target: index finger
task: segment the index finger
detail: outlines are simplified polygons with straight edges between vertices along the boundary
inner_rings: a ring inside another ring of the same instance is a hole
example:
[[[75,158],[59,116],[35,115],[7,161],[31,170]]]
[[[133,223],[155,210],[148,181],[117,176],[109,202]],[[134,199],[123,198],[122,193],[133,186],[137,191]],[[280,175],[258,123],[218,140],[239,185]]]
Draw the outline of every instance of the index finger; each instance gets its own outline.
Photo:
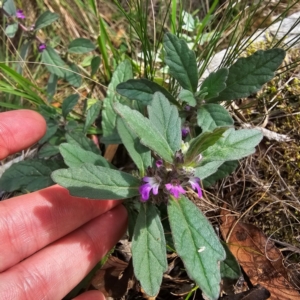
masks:
[[[12,111],[0,113],[0,160],[11,154],[18,152],[29,147],[35,143],[45,134],[46,130],[46,123],[44,119],[41,115],[36,112],[29,110],[15,110],[17,111]]]

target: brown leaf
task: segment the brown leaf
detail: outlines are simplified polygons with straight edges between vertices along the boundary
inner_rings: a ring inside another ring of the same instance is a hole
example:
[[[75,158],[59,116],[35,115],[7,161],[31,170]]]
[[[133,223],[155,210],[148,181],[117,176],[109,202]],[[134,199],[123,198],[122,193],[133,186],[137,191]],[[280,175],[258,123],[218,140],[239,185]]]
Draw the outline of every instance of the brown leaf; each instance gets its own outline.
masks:
[[[226,296],[221,298],[220,300],[264,300],[269,299],[270,295],[269,291],[263,287],[259,285],[258,285],[256,286],[255,286],[251,289],[247,291],[243,292],[233,295]]]
[[[104,265],[101,269],[97,271],[91,282],[94,288],[101,291],[106,297],[121,298],[127,291],[130,286],[133,275],[132,263],[127,263],[113,256],[110,256]]]
[[[221,233],[229,248],[240,264],[250,279],[253,285],[261,284],[270,291],[271,295],[270,300],[293,300],[300,299],[300,295],[289,282],[286,270],[282,262],[283,257],[280,251],[275,247],[274,243],[267,238],[256,226],[240,222],[236,222],[236,217],[230,216],[226,210],[221,211],[222,218]]]

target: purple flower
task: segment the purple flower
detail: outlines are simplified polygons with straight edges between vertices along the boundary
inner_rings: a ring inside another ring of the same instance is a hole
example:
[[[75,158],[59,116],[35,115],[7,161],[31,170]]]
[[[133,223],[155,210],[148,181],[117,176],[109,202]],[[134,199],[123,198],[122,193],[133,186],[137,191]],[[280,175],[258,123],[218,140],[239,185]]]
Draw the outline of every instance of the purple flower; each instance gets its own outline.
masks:
[[[45,43],[41,43],[38,47],[38,51],[41,52],[43,52],[46,48],[47,47]]]
[[[163,161],[161,160],[157,160],[156,163],[156,167],[159,168],[163,165]]]
[[[149,198],[150,192],[152,189],[153,194],[156,195],[158,194],[159,184],[160,186],[160,180],[155,177],[144,177],[143,180],[144,182],[148,182],[147,183],[140,186],[139,191],[141,195],[143,201],[147,201]]]
[[[190,132],[190,130],[188,126],[186,126],[181,129],[182,139],[184,139]]]
[[[25,19],[26,18],[23,12],[23,10],[19,9],[16,11],[16,17],[19,19]]]
[[[177,198],[181,195],[179,194],[185,194],[186,192],[180,184],[178,181],[177,183],[174,179],[174,182],[166,184],[165,185],[166,188],[170,193],[171,194],[176,198]]]
[[[202,198],[202,192],[199,182],[200,184],[200,179],[197,177],[190,177],[189,182],[191,186],[195,191],[196,189],[198,193],[198,197],[201,198]]]

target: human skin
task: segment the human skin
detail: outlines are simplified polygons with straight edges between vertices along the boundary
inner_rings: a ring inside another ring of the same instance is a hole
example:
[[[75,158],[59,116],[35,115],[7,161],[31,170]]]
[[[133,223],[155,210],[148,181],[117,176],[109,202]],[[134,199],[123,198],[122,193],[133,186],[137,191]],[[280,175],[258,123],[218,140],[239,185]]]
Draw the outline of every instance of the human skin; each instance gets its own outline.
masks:
[[[117,200],[106,200],[96,201],[70,196],[67,190],[57,185],[45,189],[6,200],[0,202],[0,299],[9,300],[18,300],[61,299],[77,284],[83,279],[96,264],[116,243],[124,233],[127,227],[127,214],[125,208]],[[39,140],[46,133],[46,125],[44,119],[38,113],[28,110],[0,113],[0,159],[29,147]],[[106,299],[99,291],[90,291],[75,298],[77,300],[83,300]]]

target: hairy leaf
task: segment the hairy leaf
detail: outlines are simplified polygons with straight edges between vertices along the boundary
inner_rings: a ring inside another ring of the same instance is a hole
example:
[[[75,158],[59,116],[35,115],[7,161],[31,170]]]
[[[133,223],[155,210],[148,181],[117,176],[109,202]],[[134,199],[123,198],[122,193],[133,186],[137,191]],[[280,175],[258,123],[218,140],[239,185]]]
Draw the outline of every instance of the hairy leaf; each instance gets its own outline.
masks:
[[[136,165],[140,172],[143,177],[145,173],[148,166],[151,166],[151,152],[149,148],[141,144],[139,139],[135,133],[127,127],[126,123],[121,118],[117,118],[117,129],[121,139],[130,156]]]
[[[152,123],[149,119],[145,118],[142,114],[137,111],[133,110],[127,106],[116,103],[114,107],[119,116],[123,119],[127,126],[140,138],[140,142],[146,146],[154,151],[165,160],[169,162],[173,162],[173,151],[170,147],[168,143],[161,132]]]
[[[165,33],[163,41],[163,45],[166,53],[165,58],[165,62],[169,67],[169,71],[172,76],[177,80],[183,88],[192,92],[196,92],[198,84],[198,72],[195,54],[192,50],[189,49],[185,41],[170,33]]]
[[[59,154],[59,147],[55,145],[49,144],[44,144],[40,149],[38,153],[38,158],[48,158],[55,155]]]
[[[174,104],[178,104],[177,103],[176,99],[164,88],[160,85],[155,82],[143,78],[141,79],[130,79],[117,85],[116,91],[121,95],[131,100],[135,100],[140,101],[145,104],[150,104],[151,101],[155,92],[161,92],[168,100]]]
[[[91,77],[93,77],[95,75],[99,68],[101,63],[101,60],[100,56],[94,56],[91,61]]]
[[[206,100],[217,97],[221,91],[223,91],[226,87],[226,82],[228,75],[229,72],[227,68],[222,68],[214,72],[210,73],[210,75],[203,81],[201,86],[200,88],[200,92],[204,90],[206,94],[204,98]]]
[[[23,161],[13,164],[10,168],[5,171],[0,179],[0,183],[1,189],[8,192],[12,192],[18,190],[25,190],[30,192],[45,188],[49,186],[54,184],[50,176],[53,170],[54,170],[58,167],[54,164],[49,163],[49,161],[33,159],[35,160],[31,160]]]
[[[86,118],[84,128],[84,132],[86,133],[89,128],[95,121],[99,115],[100,113],[101,106],[101,102],[99,101],[97,101],[88,109]]]
[[[66,80],[72,85],[77,88],[81,86],[82,82],[82,78],[80,75],[80,71],[78,67],[78,66],[73,63],[72,63],[67,67],[69,68],[64,71],[64,76],[65,80]]]
[[[221,275],[222,279],[233,279],[237,280],[242,275],[240,266],[237,261],[236,259],[229,249],[227,245],[223,242],[222,244],[225,250],[226,254],[226,258],[223,262],[222,260],[220,266]]]
[[[226,88],[216,97],[212,98],[207,102],[214,102],[226,100],[232,100],[248,96],[252,93],[257,92],[263,85],[274,77],[275,70],[280,66],[285,56],[285,51],[281,49],[276,48],[265,51],[259,50],[252,55],[246,58],[239,58],[229,69],[229,73],[226,82]]]
[[[209,176],[202,181],[204,187],[208,187],[211,186],[217,181],[226,177],[232,173],[238,166],[238,161],[229,161],[225,162],[219,167],[215,173]]]
[[[84,38],[77,38],[77,39],[72,40],[68,47],[68,52],[72,53],[81,54],[93,51],[96,47],[92,42],[91,40]]]
[[[79,99],[79,94],[73,94],[64,99],[64,100],[62,104],[62,114],[65,119],[67,116],[72,110],[77,103],[77,102]]]
[[[133,236],[132,245],[132,255],[134,271],[136,277],[140,282],[146,293],[151,296],[155,296],[159,291],[162,280],[163,272],[167,270],[166,245],[163,228],[161,222],[157,209],[152,203],[141,204],[140,211],[136,223]]]
[[[1,3],[3,3],[2,8],[7,14],[11,16],[15,16],[16,14],[16,8],[14,2],[14,0],[5,0]]]
[[[67,65],[56,52],[53,48],[47,45],[47,47],[42,53],[42,61],[45,65],[49,72],[54,74],[58,76],[59,77],[64,78],[65,76],[65,70],[69,70],[69,68]]]
[[[47,125],[47,130],[45,135],[39,140],[39,144],[42,144],[49,140],[53,135],[55,135],[58,129],[58,125],[57,121],[51,119],[47,119],[46,121]]]
[[[90,163],[99,166],[101,166],[109,168],[111,167],[110,163],[102,156],[93,152],[82,149],[80,146],[66,143],[62,143],[59,147],[60,152],[63,157],[65,164],[70,167],[78,167],[85,163]]]
[[[211,131],[218,127],[225,126],[230,126],[234,124],[233,120],[228,112],[225,108],[218,104],[211,103],[209,104],[205,104],[199,107],[198,111],[197,112],[197,122],[198,124],[201,128],[203,132],[207,131]]]
[[[5,29],[5,34],[8,36],[6,37],[12,38],[14,37],[19,27],[18,23],[15,23],[7,25],[7,27]]]
[[[49,11],[46,11],[40,15],[36,21],[34,28],[35,31],[39,30],[55,22],[59,17],[59,15],[55,13],[53,13]]]
[[[180,148],[182,139],[181,136],[181,120],[179,117],[178,110],[175,106],[170,104],[166,97],[160,92],[156,92],[153,97],[153,101],[148,107],[149,120],[162,134],[168,143],[173,152],[178,151]]]
[[[185,102],[189,105],[193,107],[195,107],[197,103],[196,104],[196,100],[193,93],[188,90],[182,89],[179,94],[178,97],[181,101]]]
[[[48,103],[51,103],[56,92],[58,79],[58,76],[52,73],[51,73],[48,79],[47,86],[47,99]]]
[[[116,93],[116,88],[118,84],[127,80],[133,77],[131,64],[129,60],[126,60],[120,63],[113,74],[111,82],[108,86],[107,95],[103,102],[102,117],[102,121],[103,135],[105,138],[114,136],[114,140],[116,140],[115,136],[117,135],[116,126],[116,122],[117,116],[115,112],[113,107],[113,103],[119,101],[123,102],[121,96]]]
[[[52,177],[53,181],[68,189],[71,195],[81,197],[92,199],[97,199],[101,200],[106,199],[123,199],[133,197],[139,195],[140,180],[127,173],[99,166],[95,166],[92,164],[84,164],[77,168],[61,169],[52,173]]]
[[[260,142],[262,138],[262,134],[259,130],[251,129],[243,129],[235,131],[232,127],[224,133],[222,138],[218,140],[215,144],[203,152],[203,159],[200,166],[206,162],[219,161],[224,161],[235,160],[240,159],[254,153],[256,145]]]
[[[184,196],[182,196],[178,199],[171,197],[168,206],[169,221],[171,226],[175,247],[178,254],[181,258],[185,266],[190,278],[194,280],[199,286],[207,299],[218,299],[220,290],[220,285],[221,277],[218,262],[225,259],[225,251],[216,234],[213,228],[207,219],[193,203]]]
[[[84,149],[84,150],[93,152],[96,154],[101,154],[100,150],[97,147],[92,140],[91,140],[85,136],[82,132],[77,132],[74,131],[66,133],[66,138],[67,142],[73,145],[77,145]]]
[[[221,138],[223,134],[228,128],[217,128],[212,132],[205,132],[201,134],[195,138],[191,140],[189,144],[190,144],[188,149],[185,155],[185,163],[189,163],[193,162],[195,166],[196,165],[200,163],[196,161],[195,160],[199,154],[200,154],[208,148],[213,145]]]
[[[202,180],[208,177],[217,172],[218,168],[222,165],[224,161],[210,161],[212,162],[200,163],[201,166],[196,168],[195,169],[195,176],[199,177]]]

